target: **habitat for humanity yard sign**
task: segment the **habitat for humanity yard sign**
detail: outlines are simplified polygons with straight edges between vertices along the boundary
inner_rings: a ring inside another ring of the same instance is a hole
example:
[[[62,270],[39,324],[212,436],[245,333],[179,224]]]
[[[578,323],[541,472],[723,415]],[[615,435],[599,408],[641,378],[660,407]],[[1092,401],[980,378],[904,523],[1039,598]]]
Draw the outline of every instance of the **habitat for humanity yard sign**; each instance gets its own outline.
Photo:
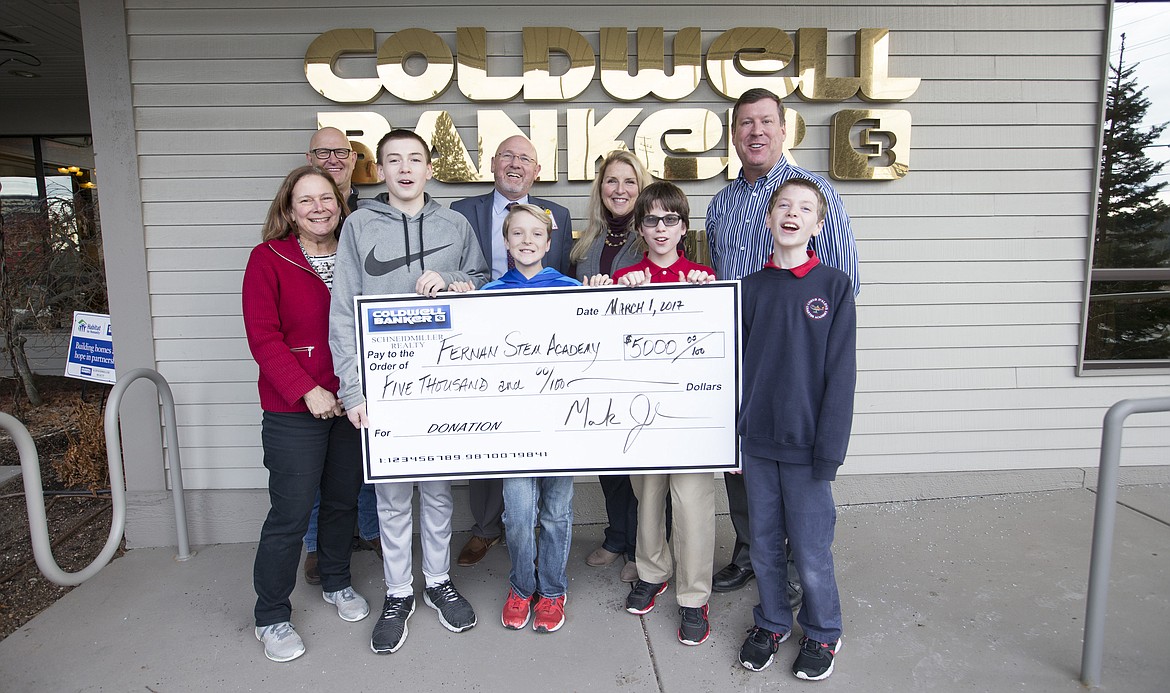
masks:
[[[110,315],[75,311],[66,365],[65,375],[69,377],[112,384],[116,382]]]

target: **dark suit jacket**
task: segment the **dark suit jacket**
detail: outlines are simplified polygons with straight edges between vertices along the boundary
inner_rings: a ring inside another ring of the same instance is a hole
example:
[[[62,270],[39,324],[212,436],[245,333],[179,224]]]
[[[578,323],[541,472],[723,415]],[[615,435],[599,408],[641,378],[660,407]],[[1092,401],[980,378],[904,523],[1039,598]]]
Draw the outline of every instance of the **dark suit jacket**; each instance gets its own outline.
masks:
[[[573,243],[570,214],[566,208],[551,201],[529,195],[528,199],[530,203],[552,211],[556,227],[552,234],[550,251],[546,255],[542,264],[546,267],[551,267],[564,274],[568,275],[570,250]],[[451,203],[451,210],[460,213],[470,222],[479,241],[485,257],[490,265],[492,254],[492,211],[493,191],[486,194],[462,199]]]

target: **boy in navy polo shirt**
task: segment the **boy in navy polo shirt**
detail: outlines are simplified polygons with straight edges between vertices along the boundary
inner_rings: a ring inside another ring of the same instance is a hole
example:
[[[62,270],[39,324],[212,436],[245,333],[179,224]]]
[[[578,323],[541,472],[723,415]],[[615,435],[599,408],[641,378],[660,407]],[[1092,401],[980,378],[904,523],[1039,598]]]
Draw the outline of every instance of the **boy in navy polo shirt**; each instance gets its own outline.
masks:
[[[811,180],[793,178],[778,188],[769,202],[768,223],[774,242],[773,256],[763,269],[742,279],[743,345],[743,393],[737,427],[741,440],[742,462],[748,496],[753,567],[758,581],[759,603],[753,610],[754,623],[738,655],[743,666],[756,672],[770,665],[779,646],[792,632],[792,616],[786,594],[786,548],[791,551],[804,588],[804,600],[796,619],[804,632],[792,671],[798,679],[819,680],[829,677],[841,644],[842,618],[831,549],[836,515],[830,484],[845,456],[851,428],[856,377],[856,313],[851,281],[845,273],[821,264],[807,244],[823,228],[826,206],[824,195]]]
[[[715,518],[714,480],[710,473],[681,473],[675,474],[632,475],[631,480],[638,503],[636,558],[638,577],[626,599],[626,610],[635,614],[647,614],[654,606],[655,598],[667,589],[667,579],[674,575],[681,620],[677,635],[684,645],[700,645],[710,634],[708,610],[714,564]],[[629,286],[670,282],[708,283],[716,278],[713,269],[690,261],[679,253],[678,246],[689,226],[689,204],[683,191],[670,182],[656,182],[642,190],[635,203],[635,220],[647,248],[642,262],[614,273],[614,282]],[[673,560],[666,536],[667,494],[673,498]]]

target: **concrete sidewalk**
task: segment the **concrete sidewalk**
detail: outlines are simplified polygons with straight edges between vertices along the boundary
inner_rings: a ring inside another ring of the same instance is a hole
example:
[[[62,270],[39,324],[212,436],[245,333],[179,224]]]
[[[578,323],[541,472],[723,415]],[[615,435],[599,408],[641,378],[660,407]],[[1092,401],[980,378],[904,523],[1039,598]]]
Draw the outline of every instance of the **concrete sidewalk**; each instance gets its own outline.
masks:
[[[369,636],[382,599],[381,569],[372,552],[354,554],[355,587],[371,602],[372,616],[354,625],[341,621],[317,588],[297,584],[293,620],[309,651],[287,665],[268,662],[253,635],[251,573],[255,544],[205,546],[188,562],[179,564],[168,549],[133,549],[0,644],[0,691],[269,691],[331,689],[346,691],[610,691],[660,693],[802,689],[825,691],[982,691],[1025,690],[1037,693],[1081,691],[1079,675],[1094,493],[1081,490],[841,507],[835,551],[846,629],[833,677],[818,683],[798,681],[789,673],[798,638],[784,642],[773,666],[759,673],[745,670],[736,659],[755,601],[755,587],[711,598],[712,637],[701,646],[685,647],[676,640],[678,616],[672,588],[645,617],[632,616],[621,609],[628,587],[618,581],[619,564],[601,570],[585,566],[584,558],[600,540],[601,526],[576,526],[569,566],[570,584],[566,626],[552,635],[502,629],[499,620],[509,574],[506,548],[496,547],[478,567],[453,569],[454,582],[478,610],[479,626],[460,635],[447,632],[420,599],[405,646],[395,654],[377,657],[369,649]],[[1121,488],[1101,690],[1130,693],[1170,691],[1170,486]],[[727,559],[733,535],[726,517],[719,517],[717,563]]]

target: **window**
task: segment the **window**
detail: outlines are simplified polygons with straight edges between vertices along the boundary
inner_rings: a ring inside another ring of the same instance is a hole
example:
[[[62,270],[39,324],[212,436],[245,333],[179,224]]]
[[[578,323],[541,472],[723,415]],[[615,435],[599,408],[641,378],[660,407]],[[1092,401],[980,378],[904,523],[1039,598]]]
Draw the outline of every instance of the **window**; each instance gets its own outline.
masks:
[[[1082,359],[1082,371],[1125,368],[1170,367],[1170,195],[1165,158],[1170,147],[1164,122],[1170,104],[1153,104],[1146,95],[1143,83],[1159,79],[1162,74],[1153,59],[1168,55],[1144,55],[1141,50],[1153,44],[1139,33],[1145,29],[1142,13],[1166,13],[1170,3],[1151,3],[1147,6],[1121,2],[1115,6],[1114,24],[1116,36],[1106,77],[1105,102],[1096,220],[1089,272]]]

